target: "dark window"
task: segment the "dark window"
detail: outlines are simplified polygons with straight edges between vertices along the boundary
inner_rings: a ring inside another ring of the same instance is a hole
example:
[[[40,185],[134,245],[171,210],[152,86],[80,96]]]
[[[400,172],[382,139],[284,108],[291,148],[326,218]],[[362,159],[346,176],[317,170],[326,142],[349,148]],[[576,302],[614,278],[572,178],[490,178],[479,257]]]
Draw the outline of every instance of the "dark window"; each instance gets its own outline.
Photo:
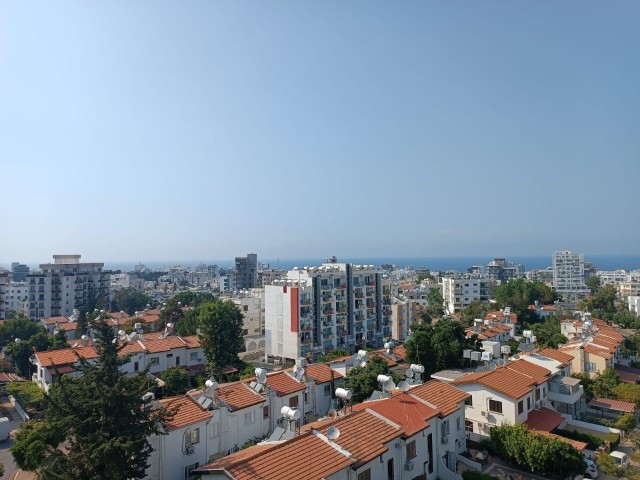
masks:
[[[531,408],[531,398],[529,397],[527,397],[527,409],[530,410]]]
[[[416,457],[416,444],[415,439],[414,441],[408,442],[406,445],[406,456],[407,460],[410,460]]]
[[[394,462],[393,458],[390,458],[387,463],[387,480],[394,480]]]
[[[293,408],[297,408],[298,406],[298,397],[297,395],[292,397],[289,400],[289,407]]]
[[[473,406],[472,396],[469,396],[465,401],[465,405],[469,406]]]
[[[502,413],[502,402],[493,400],[489,400],[489,409],[491,412]]]
[[[268,406],[264,406],[263,409],[263,418],[265,418],[265,419],[269,417],[269,408]]]
[[[357,479],[358,480],[371,480],[371,470],[369,469],[366,470],[358,474]]]
[[[522,414],[524,409],[523,405],[523,401],[522,400],[518,402],[518,414]]]

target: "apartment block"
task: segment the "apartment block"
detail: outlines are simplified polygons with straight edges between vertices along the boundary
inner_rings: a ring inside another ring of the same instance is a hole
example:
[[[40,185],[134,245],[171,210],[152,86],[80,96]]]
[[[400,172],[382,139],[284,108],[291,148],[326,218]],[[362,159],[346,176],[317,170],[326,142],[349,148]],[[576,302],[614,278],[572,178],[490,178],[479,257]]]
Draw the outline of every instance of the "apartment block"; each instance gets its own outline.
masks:
[[[26,277],[31,272],[28,266],[24,264],[20,264],[19,262],[13,262],[11,265],[12,280],[16,282],[22,282],[26,281]]]
[[[460,278],[452,277],[444,277],[442,280],[442,291],[446,312],[452,314],[469,306],[472,302],[477,301],[485,302],[489,301],[489,287],[490,281],[488,278],[480,276],[465,276]]]
[[[553,274],[553,286],[560,295],[566,300],[578,300],[586,298],[590,292],[585,283],[584,261],[583,254],[579,253],[574,253],[567,249],[554,252],[552,260]]]
[[[265,287],[265,347],[267,355],[295,360],[300,357],[311,358],[334,349],[345,349],[352,352],[367,345],[381,347],[385,337],[391,337],[390,308],[383,309],[384,302],[390,302],[390,288],[383,292],[383,285],[391,282],[384,278],[382,272],[370,265],[353,265],[346,263],[328,262],[319,267],[296,268],[287,273],[287,277]]]
[[[256,254],[249,254],[245,257],[235,257],[235,290],[256,288],[258,285],[258,263]]]
[[[70,316],[75,308],[81,310],[95,307],[96,302],[101,300],[108,303],[110,292],[110,271],[104,270],[104,263],[80,263],[81,255],[53,255],[54,263],[40,264],[40,273],[31,273],[26,277],[29,285],[29,317],[34,320],[44,317]]]

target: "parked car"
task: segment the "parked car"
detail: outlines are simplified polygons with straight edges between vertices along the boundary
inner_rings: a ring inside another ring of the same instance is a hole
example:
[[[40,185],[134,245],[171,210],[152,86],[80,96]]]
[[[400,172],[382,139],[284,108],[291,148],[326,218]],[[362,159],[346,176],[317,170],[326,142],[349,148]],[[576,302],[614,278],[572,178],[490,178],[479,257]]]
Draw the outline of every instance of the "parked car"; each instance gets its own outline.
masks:
[[[587,466],[585,471],[585,475],[592,479],[596,479],[598,475],[598,471],[597,466],[592,460],[586,459]]]
[[[628,467],[630,462],[629,461],[628,455],[623,452],[619,451],[613,451],[609,454],[614,460],[615,464],[619,467],[624,468]]]

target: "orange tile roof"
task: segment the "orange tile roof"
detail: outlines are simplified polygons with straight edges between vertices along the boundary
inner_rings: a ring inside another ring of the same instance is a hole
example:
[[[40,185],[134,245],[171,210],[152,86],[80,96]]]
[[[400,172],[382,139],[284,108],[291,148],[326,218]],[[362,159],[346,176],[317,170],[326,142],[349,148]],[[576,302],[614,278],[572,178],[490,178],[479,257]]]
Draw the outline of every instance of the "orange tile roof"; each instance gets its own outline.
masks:
[[[340,434],[335,443],[349,452],[356,461],[356,466],[364,464],[389,450],[385,444],[403,434],[402,430],[375,415],[366,409],[356,410],[354,405],[354,412],[346,416],[328,420],[322,420],[305,425],[301,430],[306,431],[314,429],[325,435],[329,427],[334,426],[338,427]],[[358,404],[362,406],[366,404]]]
[[[493,320],[502,322],[507,321],[511,323],[518,323],[518,317],[516,313],[511,313],[509,317],[505,317],[504,312],[499,310],[489,312],[485,315],[485,319],[489,320]]]
[[[398,363],[394,360],[391,359],[381,352],[379,351],[374,351],[369,353],[369,358],[373,358],[376,357],[380,358],[384,360],[388,367],[392,367],[397,365]]]
[[[530,430],[534,430],[540,432],[551,432],[567,420],[556,412],[546,408],[542,408],[542,409],[529,412],[527,421],[525,423]]]
[[[122,319],[124,318],[128,318],[129,316],[130,315],[123,311],[119,311],[121,312],[111,312],[108,314],[111,319],[116,320]]]
[[[149,353],[155,353],[166,352],[175,349],[186,348],[185,343],[178,337],[174,336],[170,336],[159,340],[147,340],[143,342],[146,348]]]
[[[188,395],[183,395],[176,397],[171,397],[160,400],[163,407],[169,408],[176,407],[176,412],[174,416],[171,420],[165,422],[165,426],[169,431],[179,429],[198,422],[205,421],[212,418],[212,414],[208,411],[200,406],[195,399]]]
[[[35,355],[41,366],[48,367],[60,365],[73,364],[78,362],[78,356],[87,360],[93,359],[98,357],[98,353],[91,345],[86,347],[66,348],[64,349],[36,352]]]
[[[242,382],[236,382],[234,383],[221,385],[216,392],[216,395],[233,411],[234,411],[253,406],[265,402],[265,398],[261,395],[252,390],[249,386]]]
[[[190,335],[192,336],[187,336],[181,337],[184,342],[185,342],[188,349],[191,348],[199,348],[200,346],[200,340],[198,336],[199,335]]]
[[[298,382],[286,372],[282,371],[267,375],[267,386],[275,391],[278,397],[280,397],[292,394],[306,389],[306,384]]]
[[[333,447],[330,443],[318,437],[312,432],[307,432],[287,441],[271,445],[256,445],[228,456],[199,468],[198,472],[224,472],[231,478],[235,480],[301,480],[320,480],[351,465],[353,460]]]
[[[321,363],[317,363],[315,364],[310,364],[306,365],[305,369],[305,373],[308,378],[312,380],[317,384],[325,383],[331,381],[333,372],[333,380],[343,378],[343,375],[338,372],[331,369],[327,364]]]
[[[539,385],[547,381],[552,372],[546,368],[527,361],[522,359],[516,361],[507,363],[506,368],[518,372],[531,378]]]
[[[401,345],[399,346],[395,346],[393,349],[393,354],[404,360],[406,360],[406,351],[405,346]]]
[[[566,366],[570,365],[574,357],[574,356],[549,347],[548,347],[538,351],[539,354],[555,360]]]
[[[458,404],[464,401],[472,395],[459,389],[447,383],[437,380],[431,380],[421,385],[416,386],[410,389],[409,393],[436,406],[441,411],[443,416],[447,416],[460,408]]]
[[[40,322],[45,325],[51,325],[57,323],[65,323],[69,322],[69,318],[64,316],[58,316],[56,317],[52,317],[42,318],[41,317]]]
[[[568,444],[572,446],[580,452],[587,448],[588,444],[587,443],[574,440],[558,435],[546,432],[536,431],[537,434],[556,439]]]
[[[403,429],[407,436],[412,436],[430,426],[428,420],[438,415],[440,411],[428,405],[421,399],[406,393],[400,392],[386,399],[364,402],[352,407],[355,411],[359,410],[366,409],[376,412],[392,422],[398,425]]]
[[[613,353],[612,353],[607,349],[598,347],[598,346],[592,344],[588,344],[584,346],[584,350],[589,353],[594,355],[599,356],[607,360],[611,359],[613,357]]]
[[[633,413],[636,408],[636,404],[634,403],[617,400],[608,399],[604,398],[593,398],[588,404],[589,406],[607,409],[625,413]]]
[[[67,331],[76,330],[77,326],[77,322],[64,322],[66,323],[62,323],[58,324],[58,329],[61,330]]]

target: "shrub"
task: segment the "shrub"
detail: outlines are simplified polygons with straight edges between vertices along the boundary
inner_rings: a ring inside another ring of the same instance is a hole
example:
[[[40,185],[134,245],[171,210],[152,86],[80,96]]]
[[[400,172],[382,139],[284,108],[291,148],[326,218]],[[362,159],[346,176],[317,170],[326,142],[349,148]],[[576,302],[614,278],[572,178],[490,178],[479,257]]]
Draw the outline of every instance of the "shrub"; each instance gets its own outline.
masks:
[[[498,480],[498,477],[493,476],[488,474],[469,470],[471,471],[463,471],[462,476],[463,480]]]
[[[615,428],[628,432],[632,430],[636,427],[636,420],[633,414],[629,413],[621,416],[615,423]]]
[[[559,435],[570,439],[579,441],[584,442],[588,444],[588,448],[592,450],[597,450],[605,442],[601,438],[597,436],[579,432],[575,430],[569,430],[557,429],[552,432]]]

